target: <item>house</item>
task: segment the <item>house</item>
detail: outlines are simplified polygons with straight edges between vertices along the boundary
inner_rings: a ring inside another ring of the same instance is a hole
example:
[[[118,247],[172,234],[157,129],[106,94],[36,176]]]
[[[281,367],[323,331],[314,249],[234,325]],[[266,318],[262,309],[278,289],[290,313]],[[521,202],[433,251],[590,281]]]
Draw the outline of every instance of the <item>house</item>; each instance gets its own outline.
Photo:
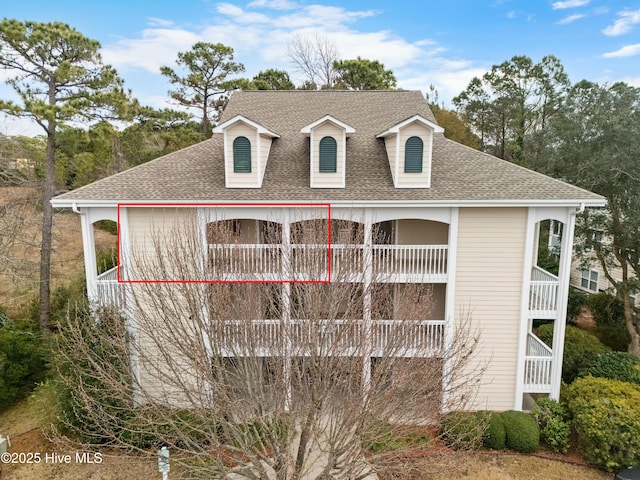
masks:
[[[127,252],[160,217],[168,222],[184,211],[196,211],[201,235],[209,250],[216,253],[220,247],[206,235],[208,225],[224,217],[236,238],[233,248],[241,253],[245,263],[226,270],[225,280],[241,280],[260,263],[263,281],[274,281],[283,288],[305,276],[298,270],[283,272],[277,252],[300,249],[290,232],[291,224],[318,218],[318,211],[328,210],[333,224],[331,259],[340,262],[340,235],[349,236],[349,224],[357,223],[364,237],[356,247],[371,264],[369,281],[394,285],[429,284],[436,305],[409,332],[407,342],[414,344],[417,338],[429,338],[436,346],[445,344],[462,311],[468,313],[480,339],[475,361],[487,365],[472,408],[497,410],[522,409],[533,393],[559,398],[566,307],[571,267],[571,252],[576,214],[589,207],[603,207],[603,197],[447,140],[420,91],[235,91],[211,139],[54,198],[55,208],[70,208],[81,217],[88,295],[94,304],[113,302],[122,304],[133,281],[152,281],[135,277]],[[103,219],[118,221],[120,244],[119,278],[116,269],[97,275],[92,224]],[[549,219],[562,223],[559,275],[553,275],[536,265],[540,223]],[[554,321],[553,350],[540,341],[532,331],[534,319]],[[375,318],[364,308],[362,322],[368,325],[401,323],[403,318]],[[267,223],[279,225],[280,243],[266,243],[262,230]],[[288,312],[289,295],[281,308]],[[135,319],[136,311],[129,308],[128,315]]]

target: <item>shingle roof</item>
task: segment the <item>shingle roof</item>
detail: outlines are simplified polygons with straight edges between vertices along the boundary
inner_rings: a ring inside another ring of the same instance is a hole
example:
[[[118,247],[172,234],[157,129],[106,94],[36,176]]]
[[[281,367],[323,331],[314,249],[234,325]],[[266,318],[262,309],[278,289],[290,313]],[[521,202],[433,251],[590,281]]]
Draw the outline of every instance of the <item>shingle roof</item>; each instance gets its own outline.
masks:
[[[375,136],[398,123],[417,114],[435,123],[433,115],[421,93],[416,91],[245,91],[233,93],[221,121],[226,121],[240,114],[281,136],[273,141],[262,188],[250,189],[225,189],[222,135],[216,134],[210,139],[59,196],[53,202],[57,204],[74,201],[177,202],[258,201],[406,201],[437,201],[446,202],[471,201],[584,200],[598,203],[603,197],[447,140],[442,134],[434,134],[431,188],[417,189],[396,189],[393,184],[383,140]],[[299,129],[326,115],[331,115],[356,129],[355,134],[349,138],[347,145],[346,188],[311,189],[309,185],[309,140]]]

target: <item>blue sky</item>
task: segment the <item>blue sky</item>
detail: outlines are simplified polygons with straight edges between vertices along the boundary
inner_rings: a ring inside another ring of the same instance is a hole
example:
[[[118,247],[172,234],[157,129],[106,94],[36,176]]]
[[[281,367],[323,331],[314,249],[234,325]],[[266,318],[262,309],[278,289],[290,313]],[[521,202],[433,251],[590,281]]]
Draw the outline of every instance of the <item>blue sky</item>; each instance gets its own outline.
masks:
[[[286,53],[288,43],[296,36],[308,39],[319,33],[338,47],[342,59],[361,57],[380,61],[395,73],[401,88],[426,91],[430,84],[434,84],[446,106],[472,79],[515,55],[526,55],[537,61],[551,53],[560,59],[574,83],[582,79],[600,82],[624,81],[640,87],[640,0],[446,0],[437,2],[422,0],[369,1],[297,0],[117,0],[90,2],[86,0],[4,0],[1,13],[4,17],[44,22],[60,21],[70,24],[86,36],[101,41],[103,60],[116,68],[136,97],[143,103],[157,107],[168,107],[168,81],[158,73],[160,65],[173,65],[178,51],[187,51],[196,41],[219,42],[235,48],[235,60],[244,64],[248,78],[267,68],[287,69],[297,84],[303,80],[295,71]],[[0,119],[0,133],[28,133],[24,125]],[[6,87],[0,87],[0,96],[8,96]]]

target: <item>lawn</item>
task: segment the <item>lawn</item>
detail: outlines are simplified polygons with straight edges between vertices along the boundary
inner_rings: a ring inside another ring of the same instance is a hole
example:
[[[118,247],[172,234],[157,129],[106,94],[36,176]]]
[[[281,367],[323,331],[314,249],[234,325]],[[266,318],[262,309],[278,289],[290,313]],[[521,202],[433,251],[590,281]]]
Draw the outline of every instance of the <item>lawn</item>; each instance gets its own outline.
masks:
[[[543,453],[528,455],[484,451],[471,453],[451,450],[437,444],[433,448],[414,454],[410,458],[391,455],[379,469],[379,480],[444,480],[463,479],[486,480],[601,480],[612,479],[613,475],[582,464],[580,458],[575,453],[566,457]],[[71,464],[44,462],[27,465],[0,465],[0,479],[5,480],[136,480],[161,477],[157,470],[157,463],[153,457],[119,453],[110,449],[96,450],[102,455],[102,464],[84,464],[76,462],[74,450],[47,439],[39,428],[28,400],[24,401],[0,414],[0,433],[12,437],[11,452],[39,452],[43,458],[46,453],[71,454]],[[546,455],[554,458],[542,458]]]

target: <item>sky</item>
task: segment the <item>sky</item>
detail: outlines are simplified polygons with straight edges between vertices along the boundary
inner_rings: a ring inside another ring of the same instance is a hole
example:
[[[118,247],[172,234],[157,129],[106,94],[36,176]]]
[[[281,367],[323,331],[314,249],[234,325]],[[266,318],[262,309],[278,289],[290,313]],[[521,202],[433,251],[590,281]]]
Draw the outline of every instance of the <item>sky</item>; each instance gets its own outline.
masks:
[[[640,87],[640,0],[371,0],[367,1],[343,0],[110,0],[2,0],[1,15],[7,18],[45,22],[59,21],[69,24],[87,37],[99,41],[104,62],[114,66],[132,93],[142,104],[159,108],[176,107],[169,103],[169,82],[158,72],[161,65],[175,66],[177,53],[187,51],[197,42],[223,43],[234,49],[235,60],[247,68],[242,76],[249,78],[270,67],[287,71],[297,85],[305,79],[295,70],[287,54],[287,47],[294,38],[311,39],[318,35],[336,45],[341,59],[361,58],[379,61],[394,72],[400,88],[426,92],[431,84],[437,89],[441,103],[451,108],[451,99],[463,91],[472,78],[517,55],[526,55],[536,63],[549,53],[561,60],[573,84],[583,79],[601,83],[621,81]],[[12,135],[42,133],[34,126],[0,117],[0,133]],[[0,98],[11,98],[9,87],[0,87]],[[0,80],[7,79],[7,72],[0,72]]]

